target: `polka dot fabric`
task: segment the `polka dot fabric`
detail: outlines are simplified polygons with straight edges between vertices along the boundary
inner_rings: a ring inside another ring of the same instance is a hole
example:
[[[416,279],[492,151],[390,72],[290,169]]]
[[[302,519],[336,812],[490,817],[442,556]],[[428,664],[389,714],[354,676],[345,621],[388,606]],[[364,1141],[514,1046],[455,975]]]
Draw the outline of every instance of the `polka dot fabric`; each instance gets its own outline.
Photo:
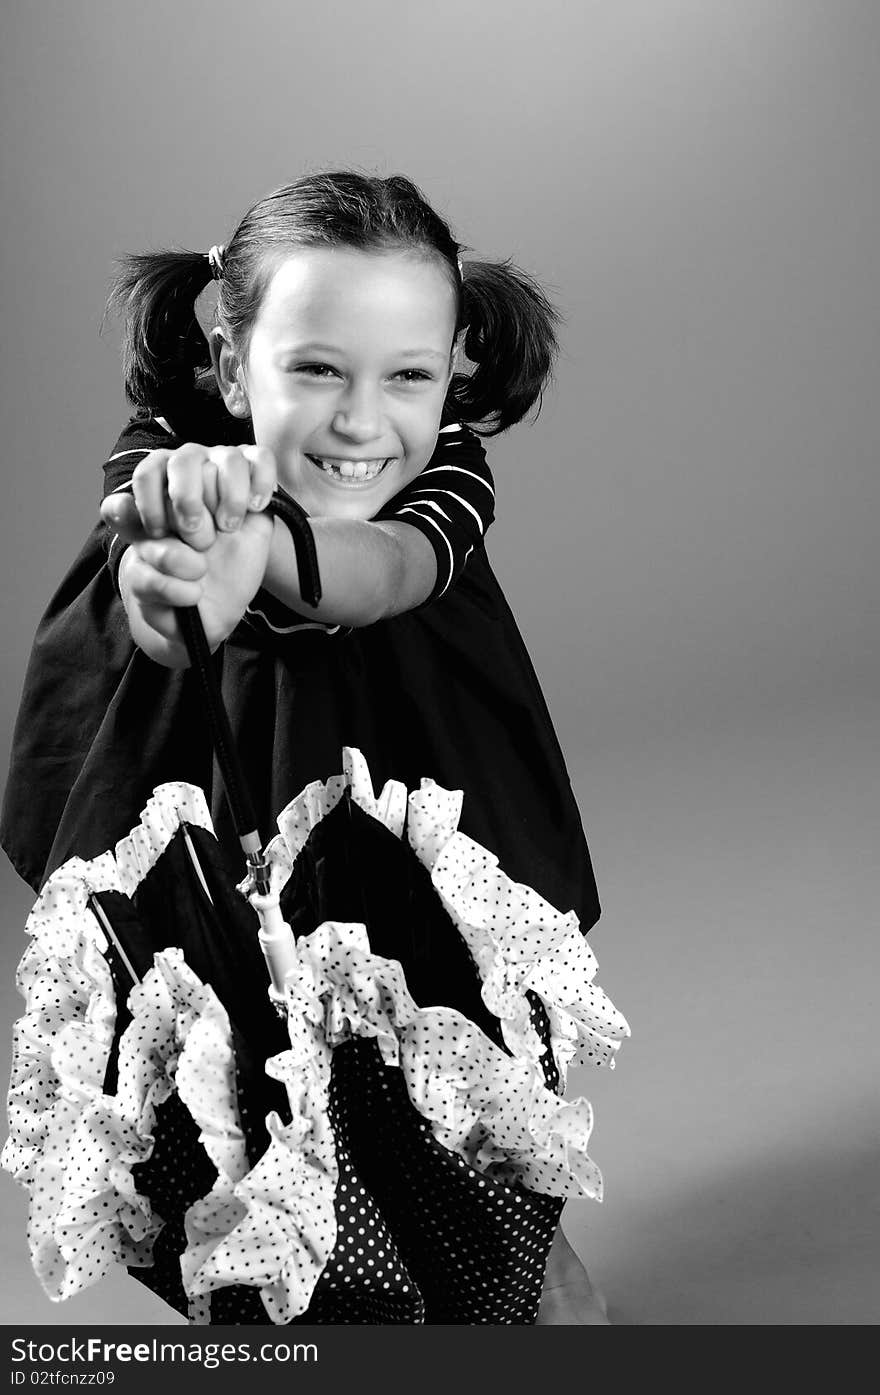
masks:
[[[28,1009],[16,1027],[7,1142],[1,1160],[31,1192],[29,1237],[35,1269],[51,1297],[65,1298],[122,1264],[194,1323],[531,1323],[535,1320],[549,1247],[566,1195],[601,1197],[602,1177],[587,1151],[593,1116],[588,1101],[559,1097],[572,1061],[609,1065],[629,1027],[593,979],[597,968],[573,915],[558,912],[529,888],[506,878],[492,854],[457,831],[462,797],[427,780],[414,792],[391,780],[376,797],[361,753],[345,748],[342,775],[309,786],[283,811],[268,851],[274,888],[297,901],[291,921],[297,933],[296,966],[287,983],[287,1045],[261,1028],[259,1014],[236,1021],[244,971],[249,991],[255,970],[249,908],[217,867],[205,799],[190,785],[161,786],[130,836],[89,864],[73,858],[48,881],[27,924],[32,937],[18,976]],[[371,880],[360,920],[315,919],[328,890]],[[198,921],[196,971],[156,923],[159,919],[183,932]],[[212,971],[211,927],[223,921],[225,977]],[[135,962],[142,981],[124,998],[122,965]]]
[[[537,1063],[546,1048],[531,1025],[531,997],[538,997],[546,1007],[551,1049],[563,1089],[569,1065],[591,1064],[613,1066],[615,1053],[629,1032],[628,1023],[594,981],[598,965],[573,913],[561,914],[532,889],[505,876],[493,854],[457,830],[463,796],[426,779],[407,797],[404,785],[390,780],[376,797],[362,753],[351,748],[343,748],[343,775],[310,785],[278,815],[279,835],[266,848],[276,891],[282,889],[313,828],[336,808],[346,788],[358,806],[400,838],[405,833],[413,852],[430,873],[433,886],[469,950],[482,980],[482,999],[499,1022],[503,1038],[511,1052]]]
[[[295,1052],[312,1058],[355,1035],[376,1039],[382,1060],[401,1069],[413,1105],[429,1122],[437,1139],[483,1172],[514,1179],[561,1196],[600,1194],[601,1176],[585,1152],[593,1120],[587,1100],[565,1102],[547,1088],[541,1069],[526,1058],[514,1058],[490,1041],[462,1015],[449,1008],[418,1008],[407,991],[401,964],[371,955],[365,927],[327,922],[298,942],[298,970],[288,977],[288,1020]]]
[[[72,858],[42,890],[26,926],[32,938],[18,970],[17,983],[28,1009],[14,1028],[12,1069],[8,1099],[9,1134],[0,1161],[30,1192],[28,1239],[34,1269],[49,1297],[60,1301],[101,1278],[117,1264],[148,1262],[159,1224],[147,1200],[135,1192],[129,1168],[146,1154],[132,1120],[113,1114],[102,1088],[111,1050],[116,1016],[112,977],[104,955],[108,943],[88,904],[92,892],[119,885],[113,857],[104,855],[90,864]]]
[[[383,1062],[374,1041],[356,1041],[335,1050],[341,1084],[345,1088],[352,1155],[396,1240],[411,1280],[423,1299],[425,1324],[530,1324],[535,1321],[549,1247],[561,1213],[563,1202],[483,1175],[437,1141],[426,1123],[412,1107],[401,1072]]]

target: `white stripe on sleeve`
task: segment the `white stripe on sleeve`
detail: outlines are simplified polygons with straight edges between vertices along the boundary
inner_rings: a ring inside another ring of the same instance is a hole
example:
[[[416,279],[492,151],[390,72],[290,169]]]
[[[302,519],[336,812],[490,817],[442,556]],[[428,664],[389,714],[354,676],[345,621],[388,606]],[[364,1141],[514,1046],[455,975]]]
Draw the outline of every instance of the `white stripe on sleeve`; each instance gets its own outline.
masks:
[[[406,507],[414,509],[424,508],[433,510],[448,522],[452,523],[452,519],[436,501],[415,497],[410,499]]]
[[[408,506],[398,510],[398,516],[408,512],[414,513],[424,521],[431,524],[443,539],[449,554],[449,574],[441,591],[436,594],[435,599],[443,595],[450,585],[454,572],[454,556],[450,542],[445,532],[435,520],[413,508]]]
[[[140,447],[138,448],[131,448],[117,453],[108,458],[107,464],[114,461],[133,454],[140,454],[144,456],[151,452],[146,448]]]
[[[470,470],[460,466],[439,464],[425,469],[417,478],[421,479],[432,474],[447,472],[455,472],[466,475],[476,480],[488,489],[494,501],[495,493],[493,485],[484,478]]]
[[[458,494],[451,490],[445,490],[438,488],[432,488],[421,492],[426,493],[433,493],[445,495],[455,500],[472,514],[477,523],[480,531],[482,537],[484,533],[483,521],[476,509],[465,499]],[[425,504],[431,501],[425,500]],[[449,517],[445,513],[444,516]]]

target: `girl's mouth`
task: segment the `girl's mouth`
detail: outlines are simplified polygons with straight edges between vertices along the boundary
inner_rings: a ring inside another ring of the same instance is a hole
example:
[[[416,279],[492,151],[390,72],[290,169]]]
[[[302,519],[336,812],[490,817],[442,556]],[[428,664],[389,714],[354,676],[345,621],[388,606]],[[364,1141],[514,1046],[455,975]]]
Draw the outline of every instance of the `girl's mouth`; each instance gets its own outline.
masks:
[[[332,479],[353,487],[375,480],[395,457],[366,459],[362,460],[332,457],[320,457],[313,455],[306,456],[318,468]]]

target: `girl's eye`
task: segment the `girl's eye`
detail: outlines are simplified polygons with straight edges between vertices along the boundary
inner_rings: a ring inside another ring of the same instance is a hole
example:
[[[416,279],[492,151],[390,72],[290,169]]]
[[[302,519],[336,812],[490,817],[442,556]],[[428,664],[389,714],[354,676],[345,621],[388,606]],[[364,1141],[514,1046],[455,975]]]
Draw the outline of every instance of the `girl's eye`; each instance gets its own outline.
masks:
[[[297,365],[297,372],[316,378],[321,379],[333,376],[339,376],[339,370],[330,365],[321,363],[306,363]],[[397,379],[406,383],[415,383],[432,380],[432,375],[424,370],[412,369],[405,369],[394,375]]]
[[[306,374],[310,376],[323,377],[329,374],[336,374],[336,370],[330,365],[318,363],[313,363],[309,364],[303,364],[298,366],[298,371]]]

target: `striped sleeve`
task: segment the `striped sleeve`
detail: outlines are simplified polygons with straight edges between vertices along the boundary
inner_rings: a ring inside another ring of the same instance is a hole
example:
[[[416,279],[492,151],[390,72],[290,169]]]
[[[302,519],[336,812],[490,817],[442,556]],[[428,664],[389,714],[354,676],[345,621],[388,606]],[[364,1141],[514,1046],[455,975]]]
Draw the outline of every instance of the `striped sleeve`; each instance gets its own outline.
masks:
[[[103,498],[115,492],[131,492],[131,478],[137,464],[150,452],[157,449],[174,449],[182,443],[175,435],[164,418],[139,419],[134,417],[127,424],[103,467],[104,479]],[[112,530],[107,528],[104,541],[114,586],[118,593],[118,572],[125,546]]]
[[[400,520],[418,528],[429,541],[435,553],[437,572],[435,586],[423,605],[427,605],[443,596],[454,584],[475,547],[480,546],[494,517],[495,492],[493,478],[480,440],[470,429],[457,422],[441,427],[435,452],[422,472],[383,509],[379,518]]]
[[[131,476],[137,464],[150,451],[158,449],[174,449],[182,443],[173,432],[164,418],[139,419],[134,417],[127,424],[103,467],[104,477],[104,497],[130,484]]]

